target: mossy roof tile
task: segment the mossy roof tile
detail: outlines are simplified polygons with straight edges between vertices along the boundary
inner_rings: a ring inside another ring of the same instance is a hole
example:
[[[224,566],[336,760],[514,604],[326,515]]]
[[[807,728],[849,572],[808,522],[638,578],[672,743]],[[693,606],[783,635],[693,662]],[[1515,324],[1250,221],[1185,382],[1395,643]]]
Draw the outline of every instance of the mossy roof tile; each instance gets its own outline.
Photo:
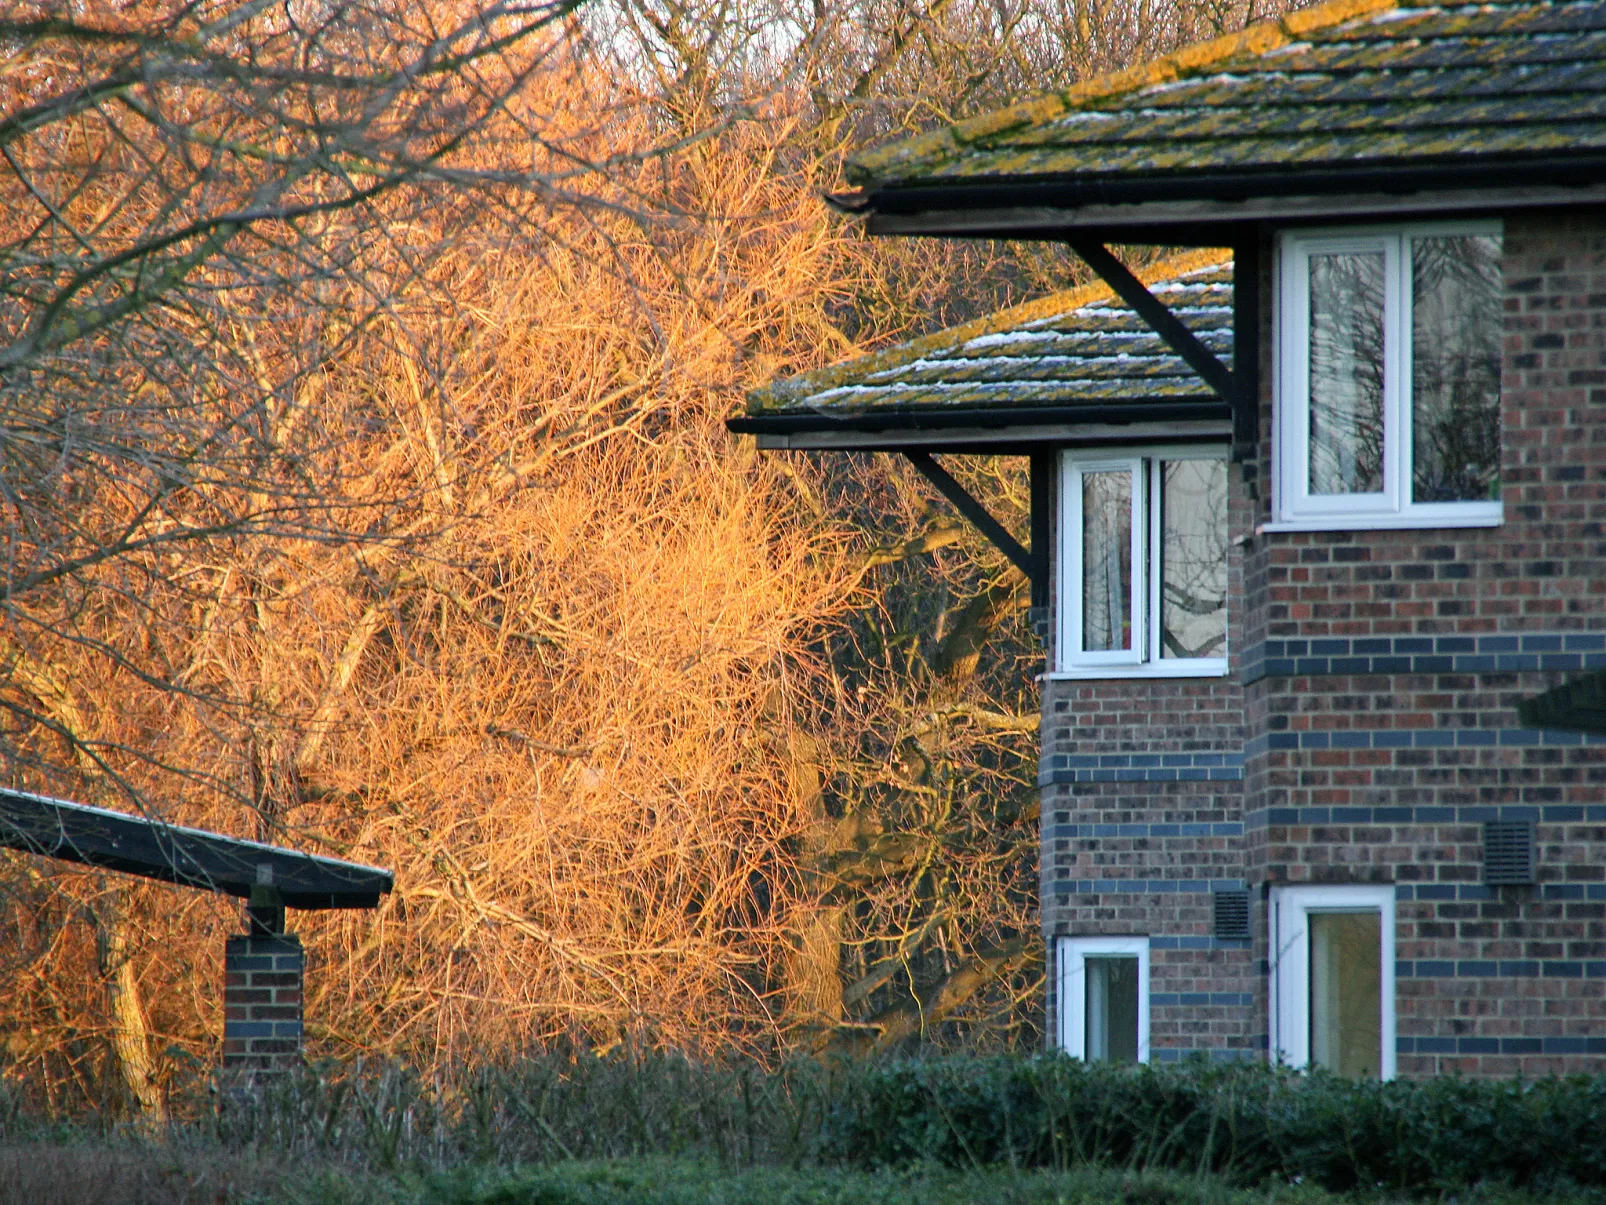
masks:
[[[1404,7],[1393,0],[1333,0],[1083,85],[859,154],[848,165],[851,180],[872,190],[959,181],[1264,171],[1286,166],[1317,169],[1401,165],[1606,147],[1606,0],[1560,3],[1541,0]]]
[[[856,417],[880,409],[937,411],[980,406],[1032,407],[1123,404],[1214,399],[1207,385],[1104,285],[1090,285],[1057,294],[844,363],[773,383],[749,395],[750,415],[802,414]],[[1232,349],[1232,264],[1225,251],[1207,250],[1167,259],[1140,274],[1150,288],[1217,357],[1230,364]]]

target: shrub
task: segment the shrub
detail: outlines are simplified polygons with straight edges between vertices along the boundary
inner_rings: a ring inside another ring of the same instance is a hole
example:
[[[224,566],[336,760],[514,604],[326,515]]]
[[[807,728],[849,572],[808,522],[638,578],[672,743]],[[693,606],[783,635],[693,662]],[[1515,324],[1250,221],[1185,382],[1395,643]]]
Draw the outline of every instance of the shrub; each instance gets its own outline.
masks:
[[[419,1170],[668,1158],[726,1168],[791,1166],[895,1173],[938,1165],[967,1174],[985,1169],[1106,1169],[1215,1177],[1248,1189],[1300,1184],[1314,1191],[1463,1196],[1467,1190],[1582,1193],[1606,1205],[1606,1075],[1537,1081],[1352,1081],[1255,1064],[1191,1063],[1166,1067],[1091,1066],[1063,1057],[948,1057],[865,1063],[799,1060],[772,1071],[746,1059],[705,1059],[628,1047],[601,1056],[576,1043],[426,1079],[394,1063],[316,1067],[260,1085],[228,1084],[178,1105],[168,1147],[335,1166]],[[0,1142],[73,1138],[73,1126],[39,1127],[35,1120],[0,1107]]]
[[[1088,1065],[1053,1055],[1040,1058],[948,1059],[867,1066],[843,1078],[827,1112],[822,1154],[826,1158],[869,1167],[933,1159],[951,1165],[1005,1163],[1032,1166],[1084,1163],[1221,1173],[1243,1183],[1300,1178],[1340,1191],[1358,1187],[1432,1193],[1488,1181],[1523,1187],[1606,1186],[1606,1078],[1582,1076],[1529,1083],[1445,1078],[1421,1082],[1349,1081],[1319,1072],[1307,1076],[1260,1064],[1128,1068]]]

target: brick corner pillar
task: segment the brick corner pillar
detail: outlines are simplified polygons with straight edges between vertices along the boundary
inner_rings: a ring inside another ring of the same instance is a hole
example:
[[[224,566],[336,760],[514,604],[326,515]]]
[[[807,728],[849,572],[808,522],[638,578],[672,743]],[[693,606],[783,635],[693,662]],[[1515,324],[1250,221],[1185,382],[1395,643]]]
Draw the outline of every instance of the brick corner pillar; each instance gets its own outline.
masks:
[[[304,956],[301,940],[293,934],[256,934],[228,937],[225,956],[224,1031],[222,1066],[226,1070],[277,1071],[299,1066],[302,1055]]]

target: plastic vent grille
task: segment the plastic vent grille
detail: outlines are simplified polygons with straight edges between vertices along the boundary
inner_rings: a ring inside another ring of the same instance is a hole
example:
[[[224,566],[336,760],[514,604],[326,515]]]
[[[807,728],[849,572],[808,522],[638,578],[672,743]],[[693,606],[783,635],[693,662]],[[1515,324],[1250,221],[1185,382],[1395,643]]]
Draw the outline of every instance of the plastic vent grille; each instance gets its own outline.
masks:
[[[1489,885],[1527,885],[1535,882],[1534,826],[1532,821],[1487,821],[1484,826],[1484,882]]]
[[[1251,938],[1250,923],[1250,892],[1245,889],[1217,891],[1214,895],[1214,935],[1219,940],[1244,940]]]

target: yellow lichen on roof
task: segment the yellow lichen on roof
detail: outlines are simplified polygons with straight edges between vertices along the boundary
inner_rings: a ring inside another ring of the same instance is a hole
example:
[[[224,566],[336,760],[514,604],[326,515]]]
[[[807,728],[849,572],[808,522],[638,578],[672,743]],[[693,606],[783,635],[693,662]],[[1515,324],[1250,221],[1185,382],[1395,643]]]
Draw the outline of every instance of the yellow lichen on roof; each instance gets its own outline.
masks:
[[[858,153],[848,162],[848,178],[858,184],[886,175],[900,163],[924,161],[960,151],[970,143],[1010,130],[1048,122],[1089,101],[1116,97],[1177,79],[1244,54],[1264,54],[1300,40],[1312,32],[1399,7],[1399,0],[1331,0],[1247,27],[1241,31],[1185,47],[1169,55],[1079,84],[1065,91],[1031,99],[924,134]]]
[[[867,378],[961,346],[983,336],[1010,332],[1036,321],[1062,316],[1085,306],[1114,299],[1114,293],[1101,281],[1065,290],[876,352],[794,377],[778,380],[748,393],[749,414],[789,407],[833,388],[860,382]],[[1145,285],[1152,285],[1231,260],[1231,252],[1223,249],[1200,249],[1161,260],[1135,273]]]

